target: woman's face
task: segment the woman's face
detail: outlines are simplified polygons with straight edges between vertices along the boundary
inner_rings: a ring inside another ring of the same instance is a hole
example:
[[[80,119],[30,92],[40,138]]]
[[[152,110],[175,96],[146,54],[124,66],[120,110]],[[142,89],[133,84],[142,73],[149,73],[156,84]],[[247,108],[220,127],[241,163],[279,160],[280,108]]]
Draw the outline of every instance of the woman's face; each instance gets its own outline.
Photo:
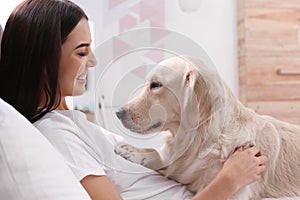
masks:
[[[61,95],[62,97],[69,96],[74,96],[83,94],[85,90],[86,80],[88,72],[88,68],[96,65],[96,60],[90,46],[91,42],[91,37],[88,22],[85,18],[82,18],[73,30],[68,36],[65,42],[63,43],[60,64],[58,79]]]

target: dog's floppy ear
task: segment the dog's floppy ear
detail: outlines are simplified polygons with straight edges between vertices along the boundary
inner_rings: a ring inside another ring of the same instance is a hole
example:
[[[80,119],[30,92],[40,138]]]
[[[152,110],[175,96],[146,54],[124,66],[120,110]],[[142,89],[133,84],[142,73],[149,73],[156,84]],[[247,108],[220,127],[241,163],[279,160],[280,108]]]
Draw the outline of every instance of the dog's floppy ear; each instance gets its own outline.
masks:
[[[185,74],[184,76],[185,78],[185,82],[189,87],[193,89],[195,86],[197,78],[197,72],[193,69],[188,69]]]
[[[195,72],[194,69],[187,69],[187,70],[184,75],[184,86],[185,84],[184,97],[182,102],[183,110],[186,112],[181,114],[183,114],[182,118],[189,127],[196,127],[199,122],[198,98],[195,92],[195,88],[197,83],[198,74],[196,70]]]

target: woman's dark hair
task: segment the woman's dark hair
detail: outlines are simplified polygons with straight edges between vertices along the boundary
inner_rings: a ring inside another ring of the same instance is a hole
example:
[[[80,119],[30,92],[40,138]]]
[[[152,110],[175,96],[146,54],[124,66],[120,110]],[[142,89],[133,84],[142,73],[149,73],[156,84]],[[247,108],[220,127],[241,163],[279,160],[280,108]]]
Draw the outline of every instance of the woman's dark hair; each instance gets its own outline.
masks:
[[[4,29],[1,47],[0,70],[1,77],[0,80],[0,97],[14,107],[30,121],[35,122],[48,112],[57,108],[61,100],[58,83],[58,75],[61,52],[61,47],[68,36],[82,18],[88,18],[82,9],[73,3],[67,0],[27,0],[22,3],[13,11],[8,20]],[[42,99],[46,101],[40,106]]]

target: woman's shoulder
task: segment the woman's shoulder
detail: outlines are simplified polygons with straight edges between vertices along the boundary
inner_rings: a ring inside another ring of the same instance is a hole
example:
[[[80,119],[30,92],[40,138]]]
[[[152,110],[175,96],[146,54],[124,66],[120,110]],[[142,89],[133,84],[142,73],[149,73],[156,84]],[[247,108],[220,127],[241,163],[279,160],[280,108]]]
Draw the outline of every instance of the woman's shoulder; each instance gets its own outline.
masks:
[[[53,111],[49,112],[44,116],[33,124],[37,127],[47,126],[51,127],[52,124],[58,125],[59,124],[69,124],[73,121],[65,115],[57,111]]]
[[[40,119],[34,123],[34,126],[40,130],[43,134],[51,133],[52,134],[57,134],[70,132],[74,133],[78,132],[78,128],[75,123],[73,119],[74,118],[76,118],[74,112],[70,110],[71,111],[52,111],[48,113]]]
[[[83,140],[101,141],[106,140],[113,144],[117,143],[124,140],[124,138],[120,136],[105,129],[97,124],[91,122],[87,120],[87,118],[85,114],[79,111],[75,110],[66,110],[62,111],[53,111],[48,113],[42,118],[33,124],[45,135],[51,137],[57,137],[61,138],[62,137],[66,138],[75,137],[81,138]]]

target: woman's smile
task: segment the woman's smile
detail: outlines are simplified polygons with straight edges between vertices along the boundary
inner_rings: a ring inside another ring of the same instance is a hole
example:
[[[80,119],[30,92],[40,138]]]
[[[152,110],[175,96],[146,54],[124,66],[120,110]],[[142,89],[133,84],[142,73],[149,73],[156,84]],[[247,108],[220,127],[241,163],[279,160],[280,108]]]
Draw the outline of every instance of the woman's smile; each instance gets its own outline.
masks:
[[[86,84],[86,82],[87,74],[83,74],[85,75],[81,75],[76,79],[80,82],[78,83]]]

